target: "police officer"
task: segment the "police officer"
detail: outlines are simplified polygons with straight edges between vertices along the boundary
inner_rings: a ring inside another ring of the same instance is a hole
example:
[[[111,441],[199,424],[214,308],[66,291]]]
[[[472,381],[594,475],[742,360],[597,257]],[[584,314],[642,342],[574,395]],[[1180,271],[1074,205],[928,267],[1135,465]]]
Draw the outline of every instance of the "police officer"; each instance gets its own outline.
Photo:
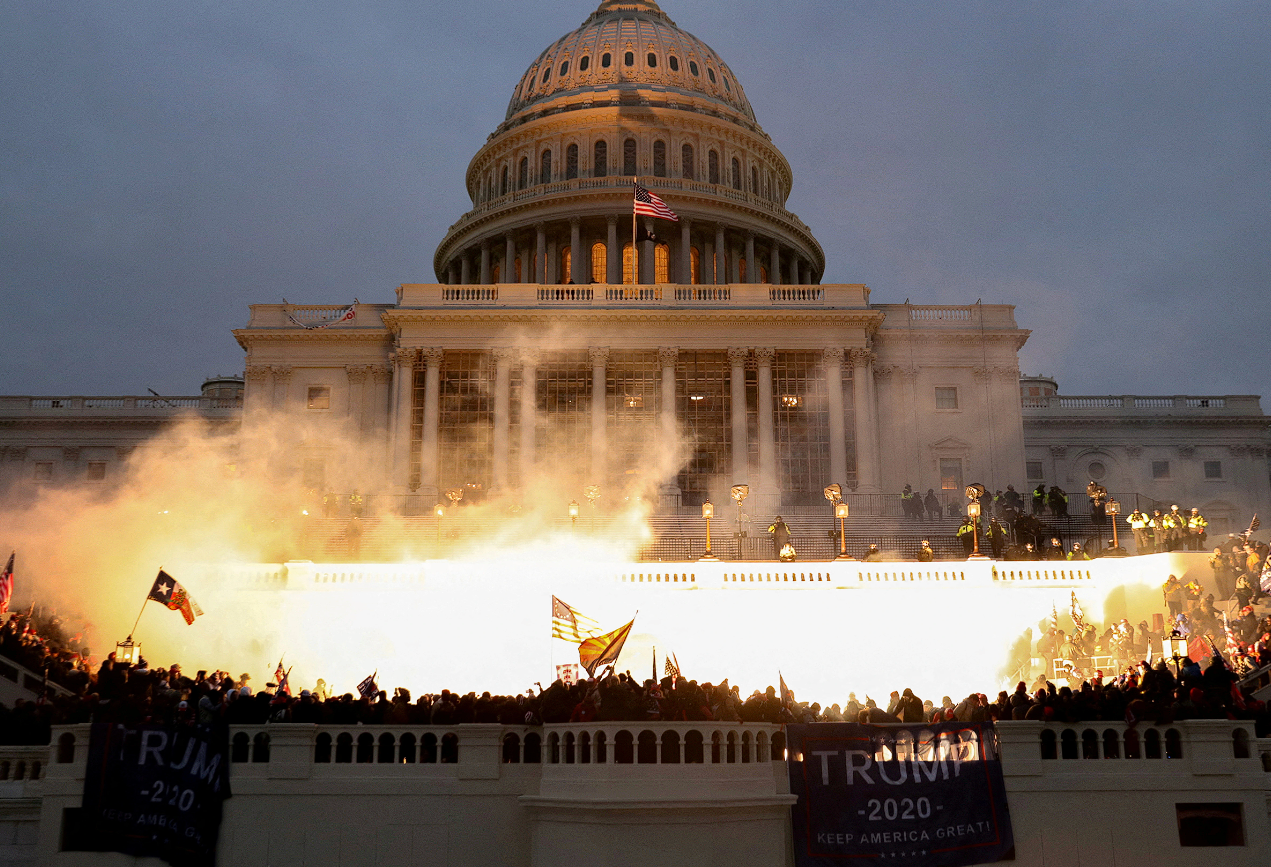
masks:
[[[1152,553],[1152,539],[1150,527],[1150,519],[1136,507],[1126,520],[1132,529],[1135,541],[1136,553],[1143,554]]]
[[[1155,509],[1153,513],[1150,523],[1153,541],[1153,551],[1158,553],[1167,550],[1167,530],[1164,517],[1159,509]]]
[[[1190,516],[1187,520],[1187,529],[1186,546],[1188,550],[1201,551],[1206,537],[1207,521],[1200,512],[1198,508],[1192,508]]]
[[[1187,530],[1187,518],[1179,510],[1179,505],[1173,504],[1169,513],[1164,516],[1164,524],[1166,531],[1167,550],[1172,551],[1179,550],[1183,545]]]

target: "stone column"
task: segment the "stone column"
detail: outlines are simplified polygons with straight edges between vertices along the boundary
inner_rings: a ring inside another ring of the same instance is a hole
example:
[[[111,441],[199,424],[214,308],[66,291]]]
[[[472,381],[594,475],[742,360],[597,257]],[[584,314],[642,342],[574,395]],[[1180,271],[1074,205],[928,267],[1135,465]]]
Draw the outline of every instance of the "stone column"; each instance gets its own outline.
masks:
[[[680,222],[680,230],[679,271],[676,282],[687,285],[692,283],[691,246],[691,221],[682,218]]]
[[[700,262],[701,272],[700,282],[704,284],[713,284],[717,283],[715,276],[715,257],[713,240],[704,240],[702,255]]]
[[[746,283],[759,283],[759,270],[757,262],[755,260],[755,245],[753,232],[747,232],[745,235],[745,257],[747,270]]]
[[[731,438],[731,484],[747,482],[749,472],[748,459],[749,455],[746,416],[745,364],[750,351],[745,348],[729,348],[727,352],[730,368]]]
[[[664,449],[670,449],[677,439],[676,398],[676,364],[678,356],[678,347],[660,347],[658,351],[658,358],[661,371],[660,387],[661,393],[661,413],[660,417]]]
[[[261,424],[272,407],[273,395],[272,370],[269,365],[246,364],[244,375],[245,385],[243,407],[244,424]]]
[[[624,282],[625,278],[622,273],[622,251],[618,241],[617,226],[617,216],[610,216],[606,218],[607,229],[606,252],[607,259],[606,264],[606,279],[609,284],[620,284]]]
[[[491,281],[491,252],[489,239],[483,239],[480,243],[480,285],[489,285]]]
[[[535,462],[537,410],[537,356],[530,352],[522,352],[522,382],[520,396],[520,483],[523,489],[527,486]]]
[[[515,268],[515,260],[517,255],[515,238],[512,233],[508,233],[505,237],[504,263],[501,269],[500,280],[504,283],[512,283],[516,282]]]
[[[606,472],[606,418],[607,412],[606,389],[606,367],[609,355],[609,347],[590,347],[587,354],[592,367],[591,432],[591,484],[601,484]]]
[[[728,284],[727,255],[727,250],[725,242],[724,229],[723,224],[717,224],[715,234],[715,283],[720,284]]]
[[[781,283],[780,255],[780,244],[775,238],[771,240],[770,252],[769,275],[770,283],[775,285]]]
[[[581,237],[581,222],[580,218],[575,217],[570,219],[570,235],[571,265],[569,279],[576,284],[588,282],[583,275],[583,255]]]
[[[876,392],[873,387],[872,352],[867,349],[852,349],[849,354],[853,367],[853,393],[856,430],[856,443],[858,491],[865,493],[875,493],[880,491],[880,473],[877,428]]]
[[[440,367],[444,357],[443,349],[429,348],[422,351],[425,368],[425,391],[421,445],[421,484],[440,488],[439,458],[440,382]]]
[[[394,358],[394,385],[393,450],[392,478],[395,485],[404,487],[408,483],[411,439],[411,424],[413,409],[414,373],[418,350],[412,349],[398,349]]]
[[[791,285],[803,285],[800,279],[801,275],[800,274],[799,257],[795,255],[790,256],[790,263]]]
[[[775,413],[772,366],[776,354],[774,348],[763,347],[754,349],[757,364],[757,400],[759,468],[759,485],[765,493],[777,492],[778,483],[775,450]]]
[[[823,350],[823,361],[825,370],[830,446],[830,479],[825,481],[845,485],[847,474],[846,437],[842,388],[842,365],[844,358],[844,350],[840,347],[828,347]]]
[[[359,432],[363,431],[365,427],[366,386],[371,370],[369,365],[345,365],[348,384],[348,417],[353,428]]]
[[[561,282],[561,278],[559,272],[559,249],[555,238],[549,238],[547,242],[547,252],[545,266],[545,281],[549,284],[557,284]]]
[[[272,405],[275,412],[287,411],[289,397],[289,385],[294,369],[289,365],[272,365],[271,370],[273,378],[273,384]]]
[[[447,267],[447,283],[450,285],[455,285],[458,281],[458,273],[455,261],[452,259]]]
[[[508,484],[510,417],[510,380],[513,349],[500,347],[492,350],[495,366],[492,449],[492,483],[494,488],[501,492]]]
[[[471,283],[470,266],[470,256],[466,250],[461,252],[460,263],[460,284],[467,285]]]
[[[545,284],[547,281],[546,273],[547,255],[547,246],[545,226],[542,222],[535,225],[536,237],[536,248],[537,266],[535,269],[535,281],[540,284]]]

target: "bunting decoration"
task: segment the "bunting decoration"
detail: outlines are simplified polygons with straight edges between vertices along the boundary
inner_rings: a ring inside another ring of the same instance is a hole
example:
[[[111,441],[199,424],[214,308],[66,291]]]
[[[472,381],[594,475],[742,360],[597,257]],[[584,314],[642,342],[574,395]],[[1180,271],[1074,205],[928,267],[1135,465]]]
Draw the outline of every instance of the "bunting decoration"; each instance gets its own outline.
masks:
[[[306,323],[299,320],[292,315],[290,311],[286,312],[288,320],[293,324],[307,330],[315,330],[324,329],[343,322],[352,321],[356,318],[356,309],[357,299],[354,303],[333,312],[331,317],[315,323]]]

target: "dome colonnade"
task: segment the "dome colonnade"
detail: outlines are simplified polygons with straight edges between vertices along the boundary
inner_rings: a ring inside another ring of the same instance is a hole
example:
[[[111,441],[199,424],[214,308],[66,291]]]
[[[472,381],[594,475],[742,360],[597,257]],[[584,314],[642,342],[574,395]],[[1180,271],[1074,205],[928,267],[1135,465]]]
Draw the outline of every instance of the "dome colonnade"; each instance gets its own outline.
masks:
[[[436,251],[434,265],[439,281],[452,285],[504,283],[667,283],[692,284],[763,283],[804,285],[818,283],[824,268],[824,253],[806,225],[783,207],[793,182],[789,164],[757,123],[739,81],[712,48],[677,27],[651,0],[606,0],[581,26],[552,43],[530,66],[514,90],[505,119],[469,164],[466,183],[474,208],[452,226]],[[678,225],[643,219],[638,275],[632,274],[632,178],[662,196],[681,218]]]

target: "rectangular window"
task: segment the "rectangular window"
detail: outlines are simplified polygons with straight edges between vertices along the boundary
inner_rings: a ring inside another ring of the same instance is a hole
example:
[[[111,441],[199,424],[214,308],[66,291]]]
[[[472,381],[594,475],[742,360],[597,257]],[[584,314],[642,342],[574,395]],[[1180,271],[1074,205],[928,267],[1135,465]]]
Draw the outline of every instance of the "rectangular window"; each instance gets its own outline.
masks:
[[[1152,469],[1152,477],[1155,479],[1166,479],[1170,478],[1170,461],[1153,461],[1151,465]]]
[[[1222,479],[1222,461],[1203,461],[1204,478],[1209,479]]]
[[[1040,480],[1044,479],[1043,461],[1026,461],[1026,476],[1028,480]]]
[[[935,399],[936,409],[945,410],[954,410],[958,409],[958,391],[957,387],[935,387]]]
[[[51,481],[53,472],[53,463],[49,461],[41,461],[35,463],[33,477],[34,481]]]
[[[330,409],[331,388],[328,386],[310,386],[307,391],[307,409]]]
[[[89,481],[103,481],[106,476],[106,462],[91,461],[87,463],[86,479]]]
[[[941,458],[940,465],[941,489],[947,491],[959,491],[963,488],[962,465],[962,459],[949,459]]]
[[[1243,829],[1242,804],[1238,802],[1228,803],[1175,803],[1180,847],[1224,847],[1245,845],[1245,837]]]

